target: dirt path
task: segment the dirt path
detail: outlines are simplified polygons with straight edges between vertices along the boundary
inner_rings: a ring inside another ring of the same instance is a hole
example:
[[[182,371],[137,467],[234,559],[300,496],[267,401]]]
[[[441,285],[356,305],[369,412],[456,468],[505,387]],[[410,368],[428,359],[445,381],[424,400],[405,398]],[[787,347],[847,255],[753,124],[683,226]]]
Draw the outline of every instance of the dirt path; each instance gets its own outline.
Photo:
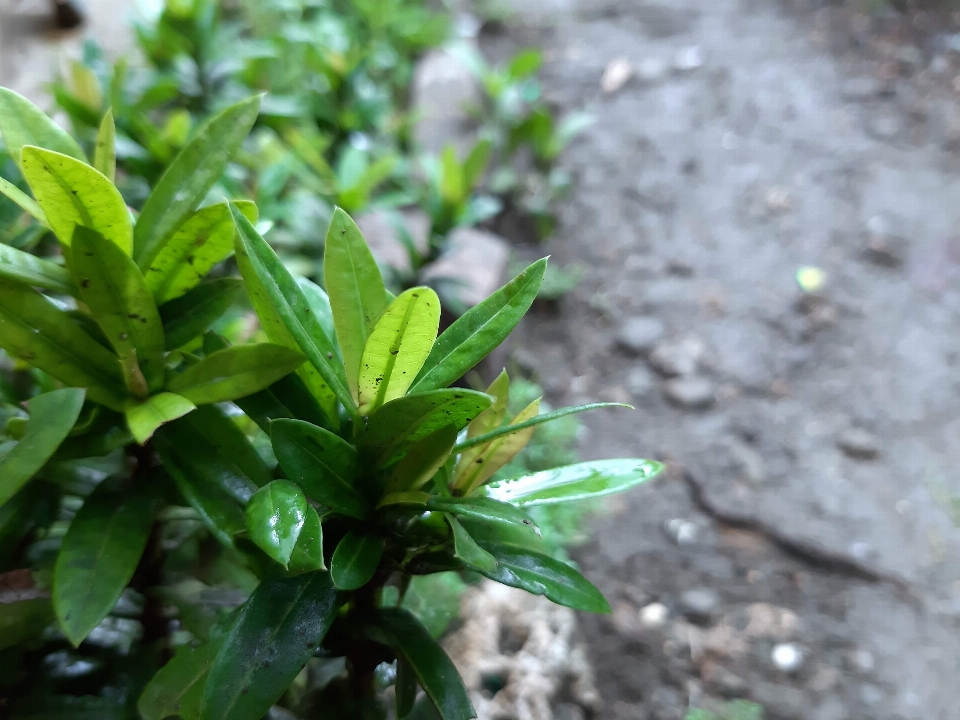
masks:
[[[561,264],[580,263],[587,277],[555,315],[541,313],[519,353],[547,363],[540,380],[557,403],[593,398],[635,401],[639,413],[593,415],[582,445],[585,456],[644,455],[669,459],[673,469],[661,482],[629,496],[599,525],[596,541],[579,554],[590,575],[620,603],[613,619],[587,620],[608,718],[673,718],[704,697],[748,697],[764,704],[770,718],[959,718],[953,685],[960,669],[960,534],[937,498],[960,493],[960,410],[956,366],[960,356],[960,175],[947,128],[931,120],[918,130],[910,87],[884,87],[866,74],[870,69],[830,55],[814,17],[759,2],[522,1],[516,27],[487,41],[490,52],[536,43],[547,49],[546,91],[563,109],[588,108],[598,122],[565,156],[578,188],[561,210],[560,230],[547,248]],[[620,57],[630,62],[635,76],[615,93],[601,91],[603,69]],[[820,293],[804,296],[794,278],[800,266],[818,266],[828,277]],[[802,652],[800,669],[785,673],[771,658],[779,642],[781,661]],[[658,625],[654,608],[640,623],[639,609],[657,601],[668,607],[670,619]]]

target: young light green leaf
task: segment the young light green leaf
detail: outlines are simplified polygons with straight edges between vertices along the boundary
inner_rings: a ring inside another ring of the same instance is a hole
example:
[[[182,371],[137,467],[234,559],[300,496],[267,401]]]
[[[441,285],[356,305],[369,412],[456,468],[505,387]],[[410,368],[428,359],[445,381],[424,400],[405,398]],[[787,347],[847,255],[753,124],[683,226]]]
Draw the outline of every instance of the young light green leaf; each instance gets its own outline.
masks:
[[[108,109],[104,116],[97,135],[94,157],[93,167],[101,173],[111,181],[115,183],[116,167],[116,129],[112,109]]]
[[[131,402],[125,410],[126,420],[131,433],[136,441],[141,445],[145,445],[159,427],[164,424],[180,418],[196,409],[196,404],[183,396],[169,392],[163,392],[152,396],[141,402]]]
[[[233,254],[236,229],[228,203],[221,203],[197,210],[164,242],[155,246],[154,252],[141,258],[137,263],[144,272],[148,286],[159,304],[178,298],[200,283],[213,267]],[[257,219],[258,212],[255,204],[248,201],[238,201],[231,204],[254,223]]]
[[[153,502],[145,495],[131,494],[119,496],[98,490],[88,497],[72,521],[63,541],[54,570],[53,581],[53,605],[61,627],[72,644],[77,647],[115,606],[136,568],[144,549],[152,526]]]
[[[226,401],[246,396],[264,389],[273,383],[296,369],[305,360],[300,353],[280,345],[268,343],[238,345],[215,352],[190,367],[167,384],[168,390],[179,394],[197,404],[208,404]]]
[[[142,275],[133,260],[116,245],[89,228],[78,225],[74,231],[72,254],[72,271],[77,279],[81,297],[88,306],[109,341],[116,351],[125,370],[125,381],[129,390],[141,398],[162,388],[165,378],[163,325],[155,303]]]
[[[368,512],[368,505],[355,486],[358,474],[358,457],[354,447],[330,431],[303,421],[282,419],[270,424],[274,452],[287,477],[295,482],[314,500],[338,513],[359,519],[365,518]]]
[[[0,177],[0,194],[4,195],[37,220],[44,226],[49,226],[46,216],[39,204],[15,185],[4,178]]]
[[[453,534],[455,552],[455,556],[471,567],[481,569],[487,572],[496,571],[497,561],[491,554],[481,548],[453,515],[444,514]]]
[[[467,434],[468,439],[484,434],[501,426],[508,406],[510,381],[505,368],[498,377],[487,387],[486,393],[495,398],[493,404],[469,424]],[[462,450],[459,465],[469,464],[484,450],[483,445]]]
[[[537,295],[547,262],[546,257],[534,263],[488,298],[465,313],[440,335],[411,389],[415,393],[446,387],[461,377],[500,344],[520,321]]]
[[[24,146],[31,145],[45,148],[85,161],[86,157],[79,145],[69,134],[26,98],[7,88],[0,88],[0,132],[7,150],[22,170],[21,151]]]
[[[479,392],[457,388],[450,388],[402,397],[387,403],[370,416],[367,429],[360,441],[361,451],[373,466],[386,467],[399,460],[413,444],[430,434],[448,425],[453,425],[458,432],[492,403],[492,397]]]
[[[640,459],[615,459],[586,462],[539,472],[523,477],[501,481],[487,486],[486,491],[489,497],[520,506],[533,506],[575,501],[598,497],[624,491],[657,475],[663,468],[662,463]]]
[[[84,162],[62,154],[27,145],[22,152],[23,173],[52,230],[63,245],[68,247],[72,244],[76,226],[83,226],[99,233],[129,256],[132,245],[131,218],[123,199],[116,187],[102,174]]]
[[[372,579],[378,567],[384,551],[384,539],[378,535],[351,530],[341,540],[337,546],[331,559],[330,574],[334,584],[339,590],[354,590],[360,588]]]
[[[454,474],[454,486],[462,491],[462,495],[470,495],[523,449],[532,437],[536,427],[531,426],[516,429],[511,433],[501,435],[478,448],[479,452],[475,455],[462,458]],[[532,402],[511,421],[511,425],[515,427],[537,416],[539,412],[540,398]]]
[[[426,359],[436,338],[439,325],[440,303],[435,291],[426,287],[415,287],[404,292],[393,301],[382,314],[367,338],[362,357],[358,382],[359,411],[367,416],[385,403],[404,395]]]
[[[441,156],[440,181],[439,189],[441,197],[445,203],[452,205],[458,204],[464,196],[465,192],[463,173],[454,146],[448,144]]]
[[[335,619],[340,603],[339,596],[327,572],[313,572],[290,578],[265,579],[248,599],[216,658],[208,679],[201,714],[201,720],[260,720],[281,696],[313,655]]]
[[[387,644],[412,668],[420,685],[424,690],[442,720],[469,720],[477,716],[457,669],[441,647],[419,620],[408,611],[400,608],[383,608],[378,611],[369,632],[374,640]]]
[[[163,323],[166,349],[171,350],[181,347],[202,334],[232,306],[243,290],[243,283],[241,279],[227,277],[200,284],[185,294],[160,306],[159,311]]]
[[[466,193],[471,192],[476,184],[481,178],[487,167],[493,147],[491,140],[486,139],[477,142],[464,162],[462,169],[463,186]]]
[[[221,177],[229,162],[251,129],[259,111],[260,96],[255,96],[227,108],[207,122],[175,158],[157,184],[141,211],[134,233],[134,258],[144,266],[144,259],[156,256],[158,250],[176,231]]]
[[[288,564],[288,574],[292,576],[308,572],[325,569],[323,554],[323,541],[321,520],[315,508],[308,504],[305,513],[305,520]]]
[[[186,720],[198,720],[203,693],[208,675],[222,644],[222,640],[217,639],[194,648],[183,646],[170,661],[155,674],[144,690],[138,702],[137,708],[144,720],[162,720],[168,717],[177,716]]]
[[[70,273],[64,268],[54,263],[7,245],[0,244],[0,276],[29,285],[42,288],[60,294],[77,296],[78,289]]]
[[[0,458],[0,507],[7,503],[47,462],[67,436],[79,416],[84,400],[85,390],[77,388],[63,388],[34,397],[28,403],[30,418],[24,435],[14,446]]]
[[[351,397],[356,397],[362,357],[367,338],[388,304],[387,295],[380,271],[359,229],[346,212],[336,208],[326,238],[324,257],[324,274],[326,287],[330,297],[337,338],[343,359],[347,386]]]
[[[259,490],[251,497],[246,509],[246,521],[251,540],[270,557],[285,567],[287,567],[305,522],[307,510],[309,506],[301,489],[295,484],[286,480],[275,480]]]
[[[451,453],[457,437],[458,431],[455,425],[447,425],[424,437],[412,445],[387,481],[384,492],[388,494],[414,490],[418,490],[432,478],[442,466]]]
[[[87,388],[87,398],[116,410],[123,411],[125,400],[118,358],[89,335],[71,317],[38,292],[22,284],[0,277],[0,346],[12,355],[24,360],[70,386]]]

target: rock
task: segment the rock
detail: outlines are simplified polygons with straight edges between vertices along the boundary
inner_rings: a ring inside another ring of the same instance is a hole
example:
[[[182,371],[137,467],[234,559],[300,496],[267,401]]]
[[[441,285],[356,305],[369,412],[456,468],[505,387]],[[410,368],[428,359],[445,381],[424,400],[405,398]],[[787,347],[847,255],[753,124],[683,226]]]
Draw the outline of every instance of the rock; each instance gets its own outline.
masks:
[[[680,606],[682,611],[692,622],[708,623],[720,608],[720,595],[711,588],[696,588],[682,592],[680,596]]]
[[[639,612],[639,618],[641,625],[645,628],[656,629],[664,626],[669,618],[669,612],[666,606],[659,602],[654,602],[642,608]]]
[[[681,72],[689,72],[701,68],[705,62],[703,51],[700,45],[695,45],[690,47],[680,50],[675,57],[674,62],[675,69]]]
[[[802,668],[804,661],[804,655],[802,649],[794,643],[781,643],[774,646],[771,654],[771,658],[776,668],[780,671],[786,673],[793,673]]]
[[[629,392],[636,398],[642,398],[648,396],[652,391],[655,385],[655,378],[649,369],[644,366],[638,366],[631,369],[627,375],[626,386]]]
[[[703,409],[712,405],[716,399],[716,389],[712,381],[703,377],[690,376],[671,379],[664,384],[664,395],[671,402],[679,407],[686,409]]]
[[[906,240],[893,232],[890,221],[882,215],[875,215],[870,218],[866,225],[864,255],[865,259],[878,265],[894,268],[903,265],[907,258],[908,244]]]
[[[666,341],[657,344],[650,354],[649,359],[650,365],[661,374],[668,377],[691,375],[696,371],[704,350],[703,344],[698,338],[685,338],[678,340]]]
[[[664,530],[668,537],[681,547],[695,544],[699,538],[700,532],[700,528],[696,523],[679,518],[673,518],[664,523]]]
[[[850,662],[855,671],[865,674],[871,673],[875,667],[875,659],[872,653],[866,650],[858,649],[850,653]]]
[[[851,101],[861,101],[871,99],[880,95],[882,91],[882,84],[875,78],[867,76],[850,78],[844,82],[841,89],[841,96],[844,100]]]
[[[417,250],[425,255],[429,249],[430,218],[419,208],[410,208],[397,212],[378,210],[357,216],[355,220],[378,262],[387,266],[401,273],[409,273],[412,268],[408,252],[401,240],[401,229],[405,229]]]
[[[884,141],[891,141],[897,139],[903,129],[903,123],[900,117],[895,113],[891,111],[883,111],[876,114],[872,114],[868,117],[866,127],[867,132],[876,139]]]
[[[495,234],[474,228],[459,228],[451,234],[446,252],[420,275],[423,280],[441,281],[450,286],[449,292],[456,297],[469,309],[485,299],[502,285],[506,271],[510,252],[507,242]]]
[[[866,460],[875,458],[879,455],[881,446],[880,438],[866,430],[861,428],[851,428],[840,435],[836,443],[844,453],[853,458]]]
[[[601,79],[601,89],[606,93],[613,93],[621,89],[630,79],[633,75],[633,67],[629,60],[625,57],[621,57],[610,62],[605,69]]]
[[[471,106],[479,106],[482,101],[481,89],[473,73],[453,55],[443,50],[435,50],[425,54],[416,64],[411,89],[411,116],[417,118],[413,131],[414,142],[417,146],[430,153],[439,154],[449,144],[454,144],[461,157],[465,156],[475,141],[473,130],[476,123],[468,111]]]
[[[650,351],[663,336],[665,331],[663,323],[656,318],[647,316],[640,316],[627,319],[621,326],[618,336],[618,344],[623,348],[638,354],[644,354]]]

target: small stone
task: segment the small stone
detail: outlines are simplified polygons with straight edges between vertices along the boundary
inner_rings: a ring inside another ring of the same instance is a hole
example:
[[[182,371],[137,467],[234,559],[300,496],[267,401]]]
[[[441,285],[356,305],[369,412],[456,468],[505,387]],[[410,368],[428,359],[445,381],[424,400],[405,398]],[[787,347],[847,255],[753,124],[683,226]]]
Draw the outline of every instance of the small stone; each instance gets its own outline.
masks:
[[[720,596],[716,591],[710,588],[696,588],[682,592],[680,596],[680,604],[682,612],[691,620],[698,622],[708,622],[718,610],[720,606]]]
[[[684,409],[703,409],[712,405],[716,399],[716,389],[713,382],[705,377],[681,377],[668,380],[664,385],[664,395],[671,402]]]
[[[907,259],[908,243],[904,238],[885,232],[875,233],[868,230],[864,250],[864,258],[877,265],[890,268],[895,268],[903,265]]]
[[[680,547],[692,545],[696,543],[699,537],[700,529],[696,523],[679,518],[674,518],[664,523],[664,532]]]
[[[703,51],[700,45],[696,45],[680,50],[677,54],[674,61],[674,67],[681,72],[689,72],[701,68],[705,62]]]
[[[413,129],[414,144],[428,152],[439,155],[448,144],[454,144],[461,157],[467,154],[475,141],[474,127],[476,123],[470,113],[470,108],[479,105],[482,100],[480,86],[474,73],[454,55],[443,50],[435,50],[425,54],[416,64],[411,85],[411,116],[417,119]]]
[[[654,629],[660,628],[666,623],[669,617],[669,611],[665,605],[659,602],[654,602],[642,608],[639,612],[639,618],[640,622],[645,628]]]
[[[638,80],[646,84],[655,84],[662,81],[666,77],[668,70],[667,63],[663,60],[659,58],[647,58],[638,65],[635,73]]]
[[[876,78],[865,76],[851,78],[844,82],[841,91],[841,95],[844,100],[851,101],[862,101],[877,97],[882,93],[882,85]]]
[[[799,670],[803,666],[804,660],[803,651],[796,645],[792,643],[782,643],[774,646],[771,655],[774,664],[779,671],[786,673],[793,673]]]
[[[878,140],[889,141],[896,139],[902,131],[903,127],[903,123],[899,116],[892,112],[881,112],[869,117],[867,123],[867,128],[868,133]]]
[[[647,354],[663,336],[665,331],[663,323],[655,317],[640,316],[627,319],[621,326],[618,336],[618,344],[623,348],[638,354]]]
[[[685,338],[680,340],[666,341],[657,344],[651,352],[649,358],[650,365],[664,376],[673,377],[693,374],[697,369],[704,350],[702,342],[695,338]]]
[[[651,371],[644,366],[638,366],[630,370],[627,376],[626,382],[626,386],[629,392],[636,398],[642,398],[651,394],[655,384],[655,379]]]
[[[943,54],[934,56],[929,65],[930,72],[936,75],[942,75],[948,72],[951,66],[949,61]]]
[[[837,443],[841,450],[850,457],[865,460],[874,459],[879,455],[881,444],[880,438],[866,430],[861,428],[851,428],[839,436]]]
[[[627,58],[621,57],[610,62],[605,69],[601,79],[601,89],[606,93],[614,93],[623,87],[630,79],[633,75],[633,66]]]
[[[866,650],[858,649],[850,653],[850,660],[851,664],[855,670],[861,673],[869,673],[873,671],[875,667],[875,659],[872,653]]]

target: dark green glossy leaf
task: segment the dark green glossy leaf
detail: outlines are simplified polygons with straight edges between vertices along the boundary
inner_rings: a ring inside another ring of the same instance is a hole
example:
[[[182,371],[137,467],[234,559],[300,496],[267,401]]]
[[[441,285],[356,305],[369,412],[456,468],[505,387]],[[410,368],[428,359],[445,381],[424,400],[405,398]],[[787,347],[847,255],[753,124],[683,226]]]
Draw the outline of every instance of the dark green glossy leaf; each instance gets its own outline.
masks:
[[[255,96],[225,109],[205,124],[172,162],[156,185],[141,212],[134,233],[134,256],[143,268],[165,243],[172,236],[221,177],[230,160],[248,134],[258,114],[260,97]]]
[[[397,675],[395,685],[396,715],[399,720],[406,718],[413,709],[418,689],[416,675],[413,669],[405,659],[397,658]]]
[[[116,165],[116,131],[114,117],[111,109],[104,116],[97,135],[93,166],[97,170],[111,181],[115,183]]]
[[[23,172],[54,233],[63,245],[70,246],[77,226],[83,226],[98,232],[129,256],[132,244],[131,218],[122,197],[110,180],[84,162],[65,155],[28,145],[22,152]]]
[[[275,480],[257,491],[249,500],[246,510],[246,522],[252,541],[274,560],[286,568],[305,522],[307,510],[309,506],[301,489],[295,484],[286,480]]]
[[[68,385],[87,388],[87,398],[119,411],[123,409],[125,400],[118,358],[89,335],[63,311],[38,292],[20,283],[0,278],[0,346],[12,355],[22,359]]]
[[[128,582],[132,577],[142,555],[152,526],[153,502],[147,496],[136,494],[122,496],[96,491],[85,502],[72,521],[62,543],[53,574],[53,605],[61,627],[72,644],[77,647],[115,606]]]
[[[181,347],[205,332],[214,323],[232,306],[243,290],[243,282],[238,278],[221,278],[197,286],[180,297],[165,303],[158,308],[163,322],[166,349],[171,350]]]
[[[134,439],[141,445],[145,445],[159,427],[164,424],[177,419],[196,409],[196,405],[188,399],[179,395],[168,392],[163,392],[152,396],[141,402],[128,404],[125,413],[128,427]]]
[[[481,548],[454,516],[450,514],[444,514],[453,534],[455,556],[469,566],[491,572],[496,570],[497,561],[491,554]]]
[[[51,487],[40,482],[29,484],[0,507],[0,558],[12,558],[14,549],[37,522],[38,517],[55,512],[54,505],[60,500],[56,492],[51,492]]]
[[[354,485],[358,474],[358,462],[356,449],[338,436],[325,429],[300,420],[280,419],[272,423],[270,432],[276,457],[288,478],[299,484],[310,498],[338,513],[360,519],[366,517],[368,510],[367,504]]]
[[[536,525],[527,512],[509,503],[483,497],[470,497],[462,498],[431,496],[431,500],[427,504],[428,509],[440,512],[446,512],[461,518],[468,518],[493,523],[503,523],[536,528]]]
[[[172,659],[153,676],[141,695],[137,707],[144,720],[159,720],[176,715],[186,720],[198,720],[203,693],[210,670],[223,642],[219,640],[206,643],[195,648],[182,647]]]
[[[31,145],[46,148],[85,161],[86,159],[84,152],[72,137],[41,110],[24,97],[7,88],[0,88],[0,129],[7,151],[21,168],[21,151],[24,146]]]
[[[384,551],[384,539],[379,535],[363,533],[352,529],[342,539],[333,553],[330,572],[334,585],[340,590],[354,590],[361,587],[371,580],[376,572]]]
[[[214,266],[233,254],[236,229],[228,203],[221,203],[198,210],[185,221],[168,240],[156,248],[154,255],[140,259],[139,266],[143,269],[147,284],[158,303],[164,303],[180,297],[199,284]],[[238,201],[231,204],[253,222],[258,218],[257,207],[250,201]]]
[[[15,446],[0,458],[0,507],[9,501],[29,479],[39,471],[68,435],[78,417],[84,401],[85,390],[65,387],[30,399],[28,406],[30,417],[25,433]]]
[[[413,444],[404,456],[386,483],[385,493],[395,493],[419,489],[433,477],[451,454],[459,432],[455,425],[447,425],[435,431]]]
[[[323,541],[321,520],[315,508],[307,504],[304,523],[289,561],[288,570],[290,575],[296,575],[312,571],[325,569],[323,554]]]
[[[368,415],[385,403],[405,395],[428,355],[437,336],[440,314],[440,301],[435,291],[426,287],[415,287],[406,291],[396,298],[383,312],[367,338],[362,357],[358,381],[358,400],[361,414]]]
[[[198,404],[207,404],[228,401],[260,391],[291,372],[304,362],[303,355],[284,346],[268,343],[238,345],[214,352],[176,377],[167,384],[168,389]]]
[[[361,440],[362,451],[373,465],[387,466],[400,459],[413,444],[441,428],[451,425],[459,431],[491,404],[492,398],[486,394],[457,388],[450,388],[399,398],[381,407],[370,417],[367,429]]]
[[[271,420],[293,418],[304,420],[318,426],[327,426],[327,416],[298,374],[292,374],[286,376],[264,390],[249,396],[235,400],[236,404],[267,433],[271,432]]]
[[[45,214],[39,204],[32,198],[15,185],[4,178],[0,177],[0,194],[4,195],[37,220],[43,225],[49,227],[48,221]]]
[[[412,668],[420,685],[443,720],[469,720],[477,716],[458,671],[439,644],[431,636],[428,630],[408,611],[396,608],[384,608],[378,612],[371,630],[373,638],[388,645]]]
[[[553,602],[579,610],[601,613],[610,613],[610,606],[597,588],[570,566],[549,556],[512,545],[481,541],[477,544],[497,560],[497,566],[492,572],[476,566],[477,571],[489,578],[506,585],[519,588],[536,595],[544,595]]]
[[[61,294],[74,296],[78,294],[78,289],[70,273],[64,268],[56,264],[9,246],[0,244],[0,277],[6,278]]]
[[[388,304],[387,294],[379,268],[359,229],[346,212],[336,208],[326,238],[324,256],[324,273],[326,289],[329,293],[338,343],[342,353],[347,386],[351,397],[356,397],[362,357],[367,338]]]
[[[81,296],[118,355],[126,372],[126,383],[131,392],[141,397],[162,387],[165,378],[163,325],[155,303],[142,275],[133,260],[115,244],[89,228],[78,225],[73,235],[72,270],[79,286]]]
[[[640,459],[612,459],[586,462],[564,467],[547,470],[523,477],[501,481],[487,486],[486,491],[489,497],[520,506],[532,506],[574,501],[603,496],[623,491],[656,476],[663,468],[662,463]]]
[[[536,262],[488,298],[468,311],[451,325],[438,339],[410,392],[423,392],[448,386],[461,377],[500,344],[520,321],[537,295],[547,263],[545,258]]]
[[[233,628],[227,637],[210,672],[201,713],[202,720],[260,720],[281,696],[319,646],[335,617],[339,606],[339,597],[327,572],[313,572],[290,578],[264,580],[243,607]]]

